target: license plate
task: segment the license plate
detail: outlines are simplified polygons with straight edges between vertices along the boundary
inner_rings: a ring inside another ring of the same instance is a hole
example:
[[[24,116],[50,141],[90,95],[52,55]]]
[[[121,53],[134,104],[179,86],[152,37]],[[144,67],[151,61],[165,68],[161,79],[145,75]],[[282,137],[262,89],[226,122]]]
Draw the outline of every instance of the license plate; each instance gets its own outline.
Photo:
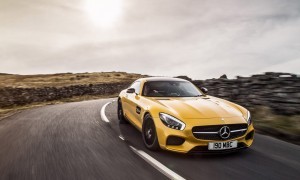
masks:
[[[208,149],[211,150],[224,150],[228,149],[237,148],[237,141],[228,141],[226,142],[210,142],[208,145]]]

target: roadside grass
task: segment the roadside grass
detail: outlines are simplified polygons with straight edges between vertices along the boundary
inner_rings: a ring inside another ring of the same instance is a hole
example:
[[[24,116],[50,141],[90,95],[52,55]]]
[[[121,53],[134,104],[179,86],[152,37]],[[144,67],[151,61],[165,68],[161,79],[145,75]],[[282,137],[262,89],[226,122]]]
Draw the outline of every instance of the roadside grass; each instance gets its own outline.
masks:
[[[283,115],[277,115],[271,111],[271,109],[267,107],[265,107],[259,106],[261,107],[256,107],[252,112],[252,116],[254,124],[256,130],[261,133],[266,134],[277,137],[277,138],[291,142],[300,145],[300,115],[289,116]]]

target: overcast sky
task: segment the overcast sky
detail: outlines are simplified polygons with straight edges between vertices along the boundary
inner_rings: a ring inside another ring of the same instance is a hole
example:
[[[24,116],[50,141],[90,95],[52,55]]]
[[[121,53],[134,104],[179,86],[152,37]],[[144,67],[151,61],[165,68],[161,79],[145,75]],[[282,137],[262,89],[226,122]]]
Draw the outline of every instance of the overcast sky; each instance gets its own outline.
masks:
[[[71,0],[0,0],[0,72],[23,74],[74,72],[125,71],[145,74],[170,76],[181,75],[187,75],[195,79],[203,79],[217,77],[223,74],[233,77],[237,75],[246,76],[267,71],[282,71],[300,74],[300,0],[294,0]]]

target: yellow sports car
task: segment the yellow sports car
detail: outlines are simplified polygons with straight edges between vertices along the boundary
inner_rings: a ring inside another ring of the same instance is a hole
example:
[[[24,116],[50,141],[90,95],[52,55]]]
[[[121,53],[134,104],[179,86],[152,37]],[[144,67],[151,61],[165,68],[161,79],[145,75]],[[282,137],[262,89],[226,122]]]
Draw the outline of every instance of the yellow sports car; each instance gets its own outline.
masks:
[[[120,123],[124,123],[129,122],[142,132],[143,141],[146,147],[151,150],[157,150],[162,149],[184,153],[195,153],[226,152],[249,147],[253,143],[254,129],[250,113],[247,109],[228,101],[207,95],[207,89],[203,88],[199,89],[190,82],[182,79],[174,78],[150,77],[152,78],[144,78],[136,80],[128,89],[121,91],[118,100],[118,116]]]

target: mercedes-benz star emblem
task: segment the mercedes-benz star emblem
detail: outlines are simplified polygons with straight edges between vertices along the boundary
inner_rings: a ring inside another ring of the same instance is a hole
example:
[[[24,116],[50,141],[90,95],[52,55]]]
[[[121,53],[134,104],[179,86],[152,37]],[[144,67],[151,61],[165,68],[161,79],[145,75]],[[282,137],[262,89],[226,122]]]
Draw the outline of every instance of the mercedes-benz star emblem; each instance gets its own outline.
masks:
[[[222,139],[226,139],[229,138],[230,134],[230,128],[228,126],[224,126],[219,130],[219,134]]]

